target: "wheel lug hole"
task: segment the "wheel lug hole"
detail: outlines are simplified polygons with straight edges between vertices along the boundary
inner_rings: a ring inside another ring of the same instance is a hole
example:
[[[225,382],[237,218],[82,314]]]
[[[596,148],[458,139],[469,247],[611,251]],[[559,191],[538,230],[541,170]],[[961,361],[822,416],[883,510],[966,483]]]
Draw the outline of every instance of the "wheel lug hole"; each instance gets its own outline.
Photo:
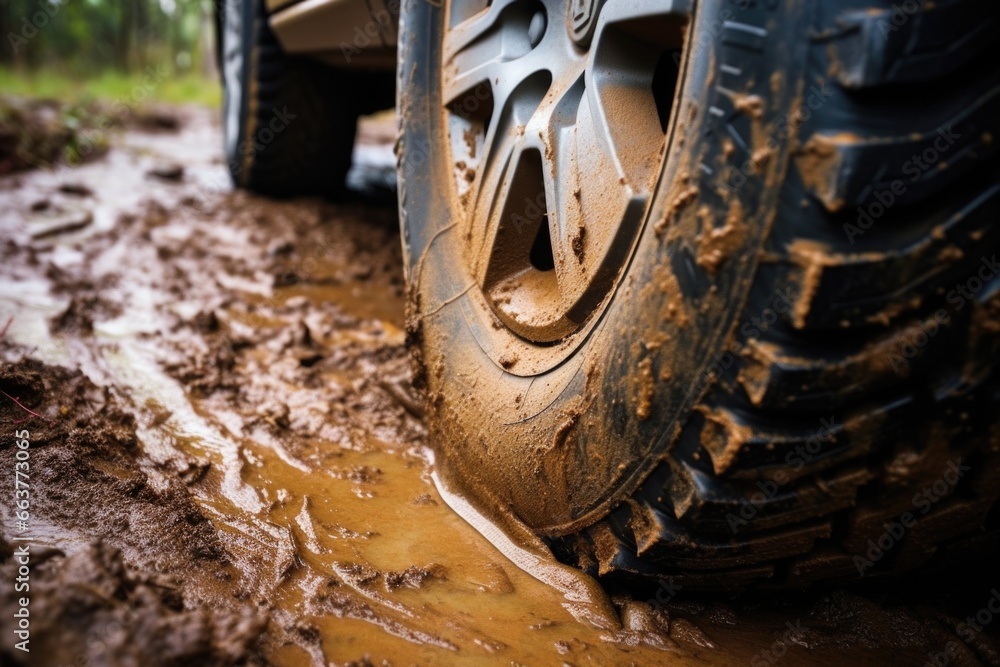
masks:
[[[529,42],[532,48],[536,47],[541,41],[545,33],[547,25],[547,20],[545,11],[540,9],[531,18],[528,28],[528,36]]]

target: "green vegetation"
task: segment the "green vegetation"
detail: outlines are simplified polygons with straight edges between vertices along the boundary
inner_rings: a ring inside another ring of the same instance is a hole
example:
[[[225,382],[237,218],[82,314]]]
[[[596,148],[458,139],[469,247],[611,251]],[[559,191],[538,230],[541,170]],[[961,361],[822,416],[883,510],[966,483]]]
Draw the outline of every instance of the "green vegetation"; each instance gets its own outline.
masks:
[[[210,106],[219,106],[221,97],[221,87],[216,79],[194,73],[175,75],[167,74],[160,82],[150,86],[144,79],[145,75],[141,73],[124,73],[114,70],[108,70],[100,74],[84,78],[78,78],[51,70],[21,73],[5,67],[0,67],[0,94],[58,100],[66,102],[96,98],[113,102],[121,101],[127,104],[140,104],[146,100],[179,104],[192,103]]]
[[[70,101],[94,97],[135,107],[147,100],[218,105],[220,96],[216,79],[213,31],[215,0],[0,0],[0,93]]]

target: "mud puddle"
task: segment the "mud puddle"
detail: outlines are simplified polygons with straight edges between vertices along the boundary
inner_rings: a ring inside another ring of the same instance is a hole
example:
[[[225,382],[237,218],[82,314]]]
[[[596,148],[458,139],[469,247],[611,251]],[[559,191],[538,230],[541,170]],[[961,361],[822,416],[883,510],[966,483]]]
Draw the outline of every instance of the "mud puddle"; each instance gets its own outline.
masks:
[[[13,430],[30,429],[35,501],[30,532],[36,599],[31,660],[4,643],[0,656],[24,664],[126,664],[351,664],[656,665],[776,663],[817,664],[920,662],[955,639],[949,615],[835,590],[789,601],[691,599],[667,582],[637,598],[588,596],[582,578],[552,586],[554,562],[535,562],[535,577],[520,568],[451,509],[437,490],[404,345],[402,265],[392,184],[391,132],[383,121],[363,128],[352,183],[363,192],[347,203],[300,200],[273,202],[229,190],[217,149],[221,144],[213,113],[181,109],[178,132],[130,131],[116,138],[107,157],[75,169],[33,172],[0,179],[0,356],[0,439],[0,461],[7,481],[14,463]],[[13,581],[15,523],[4,501],[0,575]],[[8,638],[14,600],[6,583],[0,596],[0,630]],[[975,664],[990,654],[962,643],[954,664]]]

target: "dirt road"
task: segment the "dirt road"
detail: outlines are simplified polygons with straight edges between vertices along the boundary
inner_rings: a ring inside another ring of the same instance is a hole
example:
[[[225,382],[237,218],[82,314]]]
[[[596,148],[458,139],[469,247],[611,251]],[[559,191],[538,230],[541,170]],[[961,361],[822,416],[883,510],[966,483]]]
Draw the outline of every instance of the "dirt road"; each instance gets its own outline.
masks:
[[[520,569],[448,507],[434,486],[419,398],[412,394],[403,329],[403,278],[392,179],[392,121],[366,123],[358,147],[351,202],[268,201],[229,189],[221,159],[219,130],[212,111],[183,109],[178,130],[129,130],[113,138],[109,154],[85,165],[0,178],[0,475],[3,499],[0,532],[0,653],[4,664],[387,664],[620,665],[905,663],[920,664],[941,653],[954,665],[1000,661],[989,633],[966,639],[955,626],[990,600],[992,584],[983,581],[903,592],[830,590],[791,596],[696,597],[664,581],[659,589],[605,598],[589,582],[570,579],[561,591]],[[15,648],[22,596],[30,595],[29,654]],[[14,593],[21,550],[27,548],[30,592]],[[21,524],[12,500],[21,469],[29,517]]]

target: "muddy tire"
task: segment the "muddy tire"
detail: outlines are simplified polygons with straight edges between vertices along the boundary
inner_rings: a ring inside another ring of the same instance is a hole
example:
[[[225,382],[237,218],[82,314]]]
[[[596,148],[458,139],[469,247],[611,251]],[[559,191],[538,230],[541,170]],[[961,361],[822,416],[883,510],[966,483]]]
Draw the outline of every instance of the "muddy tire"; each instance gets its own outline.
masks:
[[[349,72],[335,69],[313,60],[286,54],[269,28],[263,0],[217,0],[217,11],[220,70],[224,76],[223,131],[228,169],[236,186],[271,195],[314,194],[335,194],[341,190],[351,163],[358,116],[392,106],[393,84],[391,74],[379,72]]]
[[[547,539],[559,557],[601,577],[666,577],[690,588],[804,584],[948,564],[997,547],[1000,429],[996,364],[1000,350],[1000,166],[996,154],[1000,125],[1000,71],[995,66],[1000,9],[984,0],[892,4],[875,0],[779,2],[606,2],[589,27],[566,15],[563,1],[452,2],[440,9],[424,1],[405,4],[399,73],[401,207],[411,296],[408,329],[428,400],[429,425],[445,480],[503,521],[510,515]],[[507,50],[492,49],[495,36],[506,35]]]

